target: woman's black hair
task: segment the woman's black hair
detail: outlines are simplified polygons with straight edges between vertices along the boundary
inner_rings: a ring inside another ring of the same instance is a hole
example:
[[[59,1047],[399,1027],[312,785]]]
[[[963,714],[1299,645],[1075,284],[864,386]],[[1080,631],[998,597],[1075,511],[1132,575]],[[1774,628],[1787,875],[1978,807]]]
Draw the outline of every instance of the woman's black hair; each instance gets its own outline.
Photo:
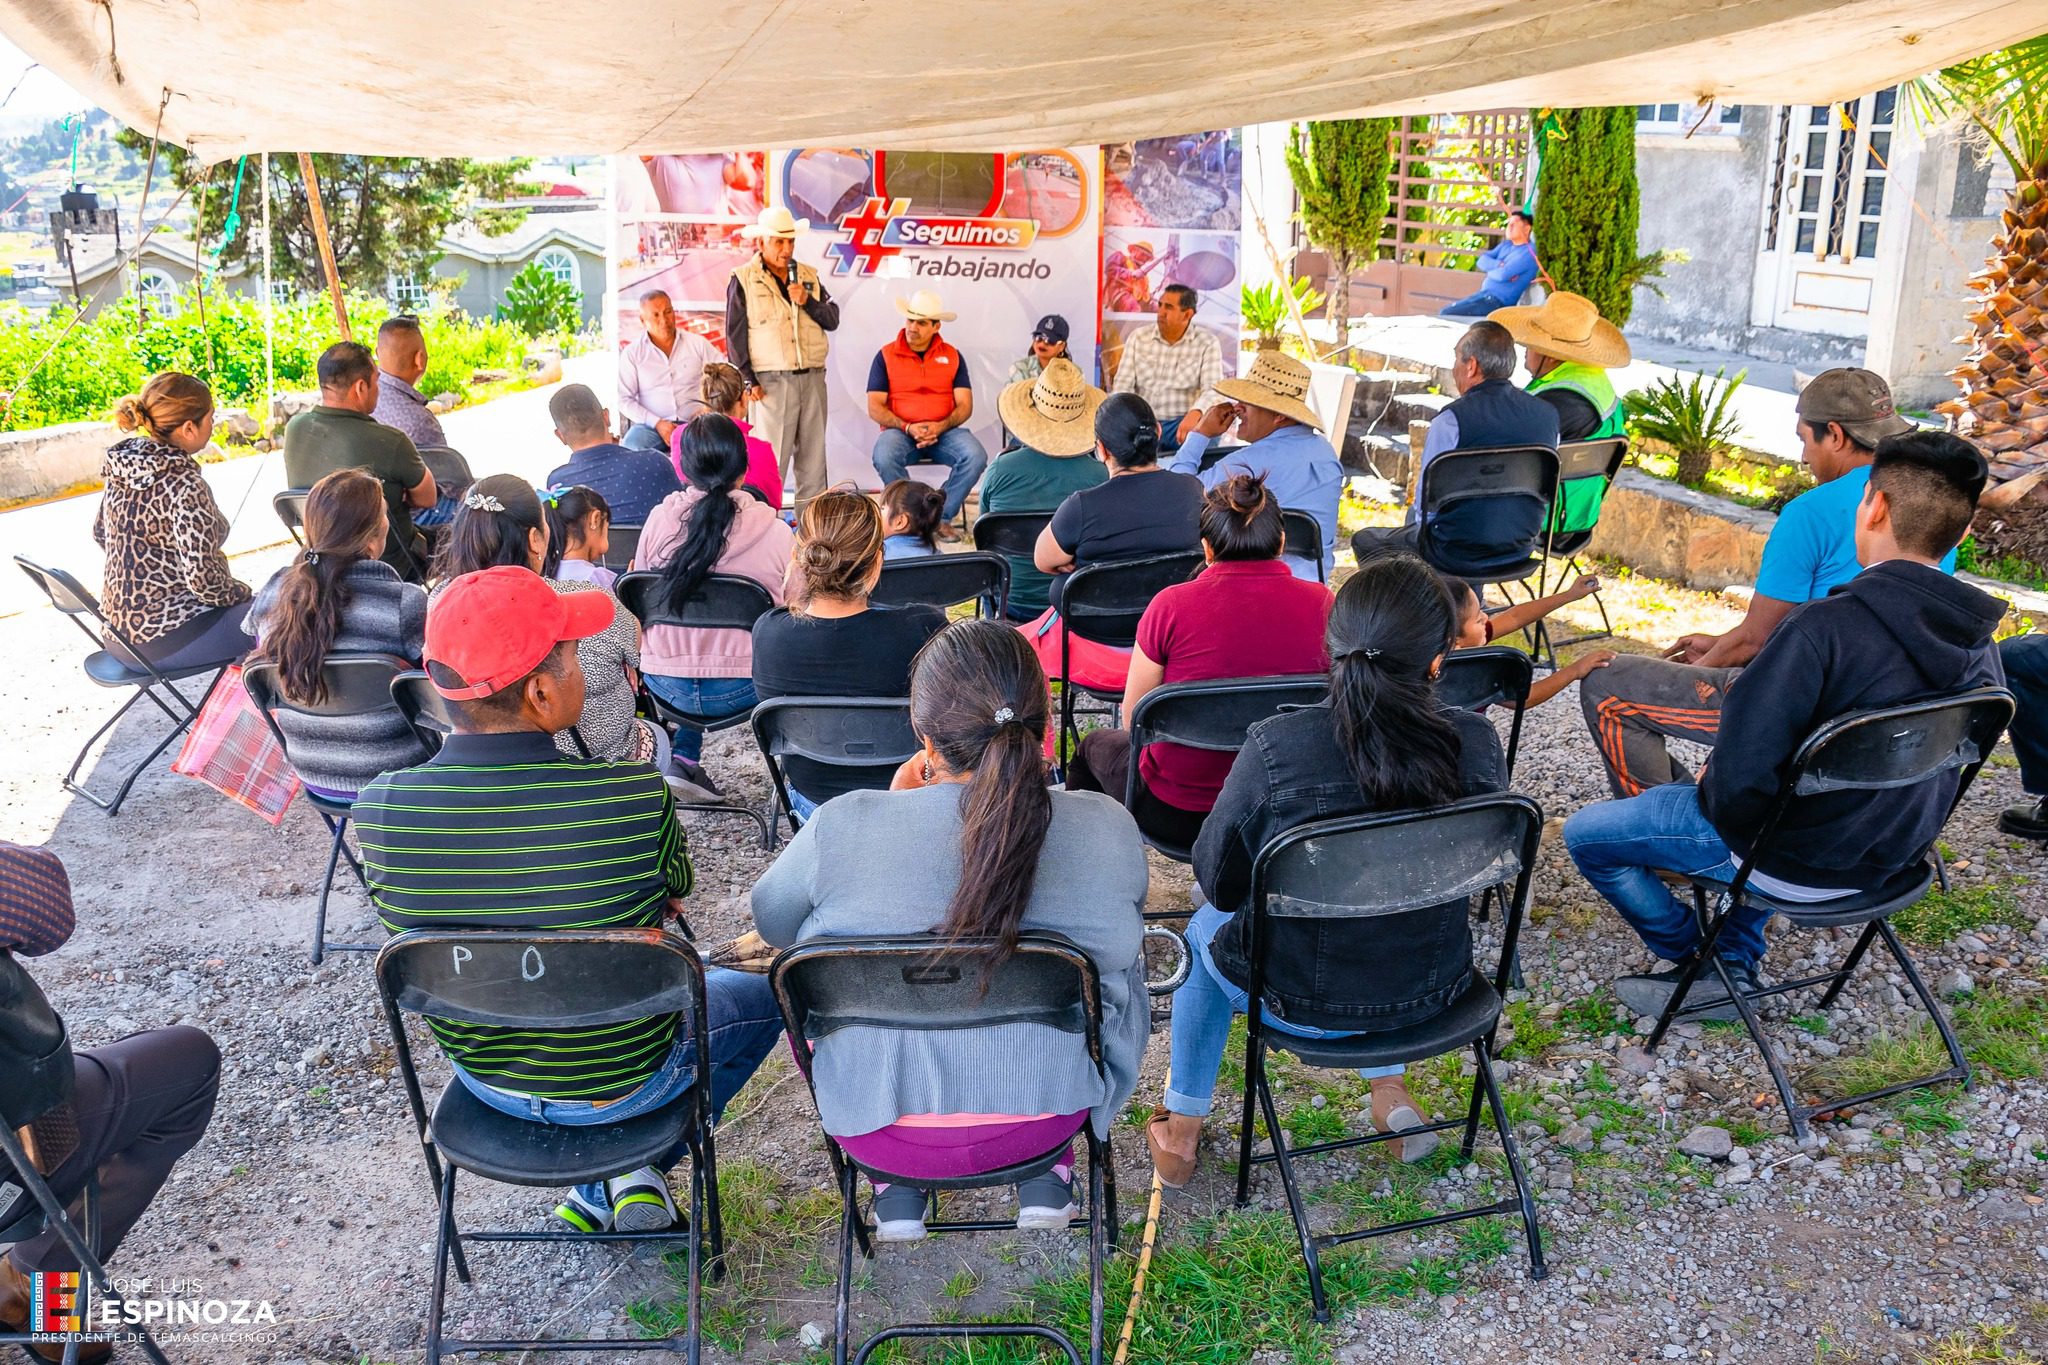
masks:
[[[323,669],[353,597],[348,576],[363,559],[371,535],[388,524],[381,482],[362,469],[350,468],[329,473],[310,488],[302,515],[305,550],[281,575],[259,646],[259,655],[277,664],[282,695],[301,704],[320,705],[327,699]]]
[[[743,483],[748,469],[745,436],[729,416],[706,412],[695,417],[684,430],[679,445],[681,472],[690,485],[704,494],[689,513],[682,542],[661,570],[657,596],[671,613],[681,614],[720,558],[739,509],[731,494]]]
[[[893,481],[882,490],[879,500],[881,512],[886,516],[901,515],[906,518],[907,526],[901,534],[912,536],[923,545],[927,554],[938,554],[937,532],[944,520],[944,494],[940,489],[916,480],[906,478]]]
[[[1094,434],[1119,467],[1127,469],[1142,468],[1157,463],[1159,451],[1159,424],[1152,408],[1143,398],[1134,393],[1117,393],[1110,396],[1099,405],[1094,422]]]
[[[491,475],[472,483],[440,541],[430,576],[436,582],[447,582],[463,574],[500,566],[532,567],[530,532],[547,525],[540,497],[529,483],[513,475]]]
[[[1335,596],[1327,629],[1327,646],[1332,663],[1331,702],[1339,745],[1372,811],[1430,807],[1456,799],[1460,793],[1458,734],[1433,694],[1432,666],[1452,645],[1458,621],[1451,596],[1437,572],[1412,555],[1391,555],[1368,560],[1344,583]]]
[[[1277,498],[1269,493],[1263,476],[1240,472],[1207,491],[1199,516],[1200,533],[1217,561],[1252,561],[1277,559],[1284,549],[1285,533],[1283,511]]]
[[[543,578],[554,578],[569,550],[582,541],[584,522],[592,512],[602,513],[609,520],[612,513],[608,503],[596,490],[582,485],[551,489],[540,495],[549,533],[549,540],[541,571]]]

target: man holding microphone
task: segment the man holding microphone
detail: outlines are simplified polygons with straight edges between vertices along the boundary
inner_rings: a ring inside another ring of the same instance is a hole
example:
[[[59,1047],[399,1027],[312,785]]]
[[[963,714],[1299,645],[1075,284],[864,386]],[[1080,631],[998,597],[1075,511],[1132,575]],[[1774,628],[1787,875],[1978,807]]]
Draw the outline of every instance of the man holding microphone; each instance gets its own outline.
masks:
[[[734,271],[727,289],[725,332],[730,359],[748,386],[747,398],[761,405],[757,430],[774,447],[785,484],[793,481],[798,512],[826,487],[827,394],[825,372],[830,334],[839,326],[840,308],[825,292],[814,268],[794,262],[795,235],[810,225],[794,218],[786,207],[772,206],[761,211],[756,224],[742,229],[741,235],[758,241],[758,253]]]

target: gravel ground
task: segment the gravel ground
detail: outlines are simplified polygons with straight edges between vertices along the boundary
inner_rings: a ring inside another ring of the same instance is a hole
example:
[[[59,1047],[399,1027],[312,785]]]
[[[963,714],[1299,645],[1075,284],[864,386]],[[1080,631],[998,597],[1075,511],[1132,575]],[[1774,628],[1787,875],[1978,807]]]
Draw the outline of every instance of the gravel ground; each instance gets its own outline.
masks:
[[[1454,1286],[1340,1317],[1333,1344],[1338,1361],[1919,1360],[1951,1332],[2008,1325],[2007,1349],[2040,1351],[2048,1341],[2047,1089],[2040,1080],[1986,1080],[1945,1107],[1961,1126],[1922,1132],[1902,1110],[1875,1109],[1824,1125],[1804,1149],[1785,1136],[1761,1061],[1741,1036],[1688,1025],[1651,1060],[1629,1034],[1569,1027],[1602,984],[1646,960],[1578,878],[1554,840],[1547,840],[1524,957],[1530,988],[1520,1028],[1560,1036],[1503,1068],[1527,1105],[1518,1118],[1553,1274],[1530,1284],[1517,1240],[1463,1267]],[[82,1047],[176,1020],[205,1026],[223,1045],[227,1081],[211,1130],[122,1250],[119,1269],[274,1304],[277,1340],[188,1346],[180,1358],[226,1362],[418,1361],[433,1208],[364,958],[343,954],[312,970],[304,955],[326,835],[304,807],[274,831],[199,785],[160,771],[145,778],[118,819],[71,799],[56,781],[79,741],[118,701],[79,678],[80,638],[51,611],[0,619],[0,701],[15,718],[0,784],[0,836],[53,845],[70,865],[82,922],[73,943],[34,968]],[[452,1291],[451,1327],[634,1335],[629,1305],[670,1295],[673,1281],[652,1257],[553,1248],[477,1252],[478,1287]],[[2048,853],[1996,835],[1995,810],[2017,797],[2016,773],[1992,766],[1947,832],[1962,885],[2019,882],[2020,926],[1990,926],[1918,955],[1931,980],[2024,996],[2048,982]],[[992,1312],[1010,1289],[1074,1263],[1075,1246],[1058,1238],[940,1239],[882,1255],[862,1285],[863,1319],[924,1315],[968,1267],[977,1279],[950,1307]],[[777,1182],[770,1212],[825,1176],[807,1096],[779,1058],[735,1104],[719,1143],[728,1167]],[[829,1316],[829,1286],[805,1224],[796,1252],[710,1297],[747,1336],[747,1362],[798,1359],[798,1327]],[[1554,820],[1606,792],[1572,692],[1530,716],[1517,777]],[[701,881],[691,909],[701,944],[721,942],[745,927],[744,892],[764,863],[743,822],[705,817],[689,824]],[[1823,1035],[1772,1019],[1795,1067],[1859,1053],[1879,1034],[1911,1027],[1894,979],[1872,973],[1844,997]],[[1652,640],[1727,623],[1725,606],[1694,594],[1653,594],[1639,582],[1617,594],[1617,623]],[[463,1221],[534,1224],[553,1192],[466,1184]],[[1229,1202],[1229,1157],[1215,1157],[1167,1209],[1165,1241]],[[1836,958],[1848,945],[1823,934],[1781,940],[1766,966],[1782,974]],[[1126,1215],[1138,1213],[1150,1178],[1141,1135],[1117,1131]],[[737,735],[711,743],[710,764],[755,797],[765,785]],[[99,773],[146,750],[162,723],[131,713]],[[1155,859],[1154,906],[1188,905],[1186,870]],[[336,894],[334,931],[373,934],[366,901],[348,888]],[[1737,1130],[1716,1157],[1679,1158],[1709,1120]],[[1377,1155],[1310,1166],[1310,1184],[1379,1170]],[[1167,1050],[1158,1036],[1139,1099],[1157,1097]],[[1454,1244],[1447,1233],[1381,1255],[1440,1254]],[[1473,1171],[1445,1175],[1424,1192],[1454,1199]],[[1621,1103],[1645,1116],[1631,1127],[1600,1124]],[[261,582],[271,554],[238,562],[242,577]],[[1262,1204],[1278,1206],[1270,1172],[1254,1184]]]

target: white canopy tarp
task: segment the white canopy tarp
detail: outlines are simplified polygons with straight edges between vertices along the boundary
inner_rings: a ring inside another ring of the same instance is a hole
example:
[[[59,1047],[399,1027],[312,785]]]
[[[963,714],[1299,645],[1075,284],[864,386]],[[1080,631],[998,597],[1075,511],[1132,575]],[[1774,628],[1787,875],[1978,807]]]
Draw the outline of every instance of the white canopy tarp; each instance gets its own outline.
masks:
[[[1590,106],[1705,98],[1742,102],[1811,103],[1850,98],[2048,28],[2045,0],[1293,0],[939,0],[335,0],[0,0],[0,27],[24,51],[130,125],[162,136],[208,160],[265,149],[421,156],[692,151],[818,145],[990,150],[1091,143],[1285,119],[1515,107]]]

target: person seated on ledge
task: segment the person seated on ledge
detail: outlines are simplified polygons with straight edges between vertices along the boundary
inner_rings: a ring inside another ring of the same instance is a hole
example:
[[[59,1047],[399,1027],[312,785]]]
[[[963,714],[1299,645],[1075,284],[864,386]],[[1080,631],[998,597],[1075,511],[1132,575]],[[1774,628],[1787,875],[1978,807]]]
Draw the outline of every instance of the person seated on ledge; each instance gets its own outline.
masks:
[[[561,386],[549,399],[548,406],[556,438],[572,452],[569,461],[552,469],[547,479],[550,487],[584,486],[602,495],[617,521],[626,526],[643,526],[654,507],[683,487],[677,470],[660,451],[622,445],[611,441],[609,414],[590,387],[573,383]]]
[[[937,538],[943,522],[944,495],[940,490],[916,480],[904,478],[891,483],[880,492],[878,509],[885,535],[883,549],[884,559],[922,558],[940,553]]]
[[[909,299],[896,299],[896,306],[906,319],[900,334],[877,352],[867,379],[867,413],[880,429],[871,454],[875,471],[884,487],[906,476],[910,463],[932,462],[948,466],[940,539],[951,541],[961,538],[953,523],[988,463],[987,452],[966,425],[973,415],[974,401],[965,361],[960,352],[940,336],[940,324],[956,319],[933,290],[919,290]]]
[[[672,914],[679,924],[695,874],[671,796],[652,764],[612,764],[562,754],[550,736],[575,724],[583,706],[583,679],[574,644],[610,627],[615,601],[605,592],[560,593],[525,567],[500,566],[462,575],[429,606],[424,654],[431,683],[451,704],[455,728],[432,761],[380,777],[359,795],[354,811],[371,898],[390,931],[656,929]],[[486,1106],[516,1118],[566,1126],[608,1125],[659,1110],[695,1083],[694,1045],[680,1016],[669,1014],[604,1025],[542,1031],[428,1021],[461,1084]],[[705,973],[711,1113],[718,1118],[781,1035],[781,1017],[765,978],[714,968]],[[664,1174],[687,1150],[680,1146],[659,1162],[573,1189],[555,1213],[577,1232],[655,1232],[678,1220]],[[602,869],[590,866],[594,795],[602,792]]]
[[[1498,612],[1487,613],[1473,584],[1463,579],[1444,574],[1444,584],[1452,596],[1459,623],[1455,643],[1455,650],[1483,648],[1501,637],[1510,637],[1565,605],[1594,594],[1599,588],[1599,579],[1590,575],[1582,576],[1570,589],[1529,602],[1515,603]],[[1545,703],[1571,684],[1582,680],[1594,670],[1608,665],[1616,656],[1616,650],[1593,650],[1533,681],[1526,700],[1527,708]]]
[[[1683,637],[1660,658],[1626,654],[1581,690],[1581,706],[1617,797],[1630,797],[1659,784],[1693,780],[1670,756],[1666,738],[1674,736],[1712,747],[1728,687],[1796,605],[1822,598],[1860,572],[1855,527],[1876,448],[1883,439],[1914,431],[1913,424],[1898,414],[1884,379],[1865,369],[1839,368],[1817,375],[1799,394],[1797,428],[1804,460],[1819,485],[1793,499],[1779,514],[1766,542],[1754,594],[1741,623],[1722,635],[1694,634]],[[1954,572],[1953,551],[1940,560],[1943,571]]]
[[[2001,814],[1998,827],[2005,833],[2038,841],[2048,841],[2048,636],[2037,632],[2008,638],[2000,643],[2001,660],[2008,687],[2014,692],[2018,707],[2008,733],[2019,764],[2022,791],[2032,798],[2008,807]]]
[[[1105,395],[1087,383],[1078,367],[1063,357],[1055,357],[1033,379],[1014,382],[999,395],[998,410],[1016,445],[993,460],[982,483],[979,513],[1051,513],[1071,494],[1101,484],[1109,476],[1095,453],[1094,420]],[[1031,556],[1008,556],[1011,579],[1007,610],[1011,620],[1029,621],[1046,610],[1051,577],[1037,568]]]
[[[1533,219],[1524,209],[1510,211],[1505,227],[1504,238],[1478,256],[1475,267],[1485,275],[1480,289],[1465,298],[1448,304],[1440,310],[1439,317],[1485,317],[1501,308],[1517,305],[1541,272],[1533,242]]]
[[[1343,469],[1329,441],[1322,434],[1322,421],[1305,402],[1312,376],[1307,364],[1278,350],[1261,351],[1247,374],[1240,378],[1218,380],[1215,391],[1230,401],[1210,407],[1167,464],[1169,470],[1198,476],[1209,488],[1242,473],[1260,477],[1283,509],[1309,513],[1320,527],[1324,570],[1334,567],[1339,502],[1344,480]],[[1200,461],[1213,442],[1234,427],[1246,443],[1203,471]],[[1292,553],[1283,560],[1296,577],[1320,582],[1313,560]]]
[[[918,655],[910,685],[912,724],[925,749],[900,769],[893,790],[852,792],[821,807],[752,889],[752,910],[760,936],[775,947],[828,937],[935,933],[938,941],[1042,931],[1065,935],[1095,963],[1101,986],[1103,1072],[1074,1038],[1031,1023],[900,1033],[869,1027],[842,1028],[819,1042],[813,1069],[818,1108],[826,1132],[855,1158],[907,1175],[952,1178],[995,1170],[1049,1150],[1090,1122],[1104,1136],[1136,1086],[1150,1027],[1141,948],[1148,872],[1137,829],[1122,806],[1099,794],[1049,790],[1041,751],[1048,727],[1047,687],[1033,654],[1014,630],[997,622],[961,621],[944,628]],[[1075,1211],[1071,1146],[1049,1171],[1020,1182],[1018,1229],[1064,1229]],[[925,1236],[926,1190],[907,1184],[875,1187],[876,1239],[911,1242]],[[877,857],[879,849],[918,850],[915,857]]]
[[[883,521],[874,503],[863,494],[839,488],[822,493],[799,512],[792,558],[790,606],[776,608],[756,621],[752,634],[752,681],[757,697],[803,696],[900,698],[908,695],[911,662],[928,640],[947,624],[945,611],[934,606],[871,607],[868,600],[884,563]],[[782,761],[792,810],[800,821],[808,821],[821,803],[848,791],[887,786],[896,765],[875,769],[824,764],[793,756]]]
[[[304,551],[263,585],[244,621],[244,629],[259,640],[252,661],[274,661],[280,690],[285,700],[314,706],[326,700],[321,670],[332,654],[387,654],[417,663],[423,644],[428,594],[417,585],[405,583],[381,558],[387,516],[381,484],[366,471],[350,469],[329,474],[309,490],[303,518]],[[288,745],[290,762],[309,792],[345,801],[379,774],[415,764],[426,756],[413,728],[394,702],[373,713],[335,716],[281,709],[273,716]]]
[[[1796,749],[1823,723],[1855,711],[1891,706],[2003,682],[1994,636],[2006,603],[1949,576],[1938,565],[1966,533],[1987,475],[1986,461],[1970,442],[1944,433],[1916,432],[1880,441],[1856,515],[1855,543],[1864,570],[1825,598],[1794,608],[1729,689],[1719,716],[1719,741],[1699,783],[1667,783],[1632,797],[1585,806],[1565,821],[1564,843],[1581,872],[1670,969],[1617,980],[1615,993],[1635,1015],[1659,1015],[1702,937],[1694,914],[1657,875],[1658,869],[1728,881],[1752,847]],[[1853,791],[1804,798],[1785,817],[1748,885],[1780,901],[1821,902],[1878,888],[1925,855],[1946,819],[1959,781],[1953,772],[1916,785],[1881,792]],[[1756,990],[1768,912],[1746,907],[1733,914],[1715,945],[1738,990]],[[1703,1018],[1733,1018],[1736,1012],[1715,972],[1699,976],[1689,1001],[1722,1004]]]
[[[1333,595],[1319,583],[1300,581],[1281,562],[1283,532],[1280,503],[1259,478],[1239,472],[1208,490],[1199,519],[1206,567],[1193,581],[1163,589],[1141,616],[1121,709],[1128,718],[1145,695],[1165,684],[1270,675],[1323,674],[1328,667],[1324,638]],[[1147,747],[1140,761],[1146,789],[1136,814],[1141,826],[1177,843],[1192,846],[1232,767],[1233,754],[1161,743]],[[1123,800],[1129,776],[1130,732],[1100,726],[1085,733],[1067,772],[1068,789],[1102,791]]]
[[[1209,1113],[1233,1015],[1248,1008],[1251,868],[1269,840],[1307,822],[1350,815],[1431,807],[1506,788],[1502,746],[1491,723],[1474,712],[1443,709],[1432,691],[1457,625],[1449,595],[1435,571],[1411,556],[1386,556],[1363,565],[1337,591],[1329,617],[1327,649],[1333,667],[1328,701],[1254,724],[1195,847],[1194,872],[1206,902],[1186,925],[1192,972],[1173,997],[1171,1065],[1165,1094],[1146,1131],[1161,1182],[1178,1189],[1194,1172],[1203,1118]],[[1308,1039],[1406,1027],[1431,1017],[1463,991],[1472,965],[1467,911],[1448,917],[1435,907],[1362,921],[1336,921],[1285,941],[1311,951],[1270,955],[1266,972],[1269,1028]],[[1381,1132],[1403,1132],[1429,1122],[1397,1065],[1360,1070],[1370,1084],[1372,1121]],[[1399,1141],[1403,1161],[1418,1161],[1437,1145],[1436,1134],[1419,1134]]]
[[[109,1262],[183,1156],[203,1138],[216,1104],[221,1070],[220,1051],[209,1035],[195,1027],[180,1025],[138,1032],[74,1055],[71,1099],[21,1131],[26,1150],[82,1234],[85,1230],[79,1199],[90,1176],[98,1173],[99,1258]],[[53,851],[0,841],[0,958],[41,956],[64,946],[76,926],[72,895],[64,864]],[[0,1332],[30,1332],[32,1275],[80,1272],[80,1265],[54,1229],[47,1227],[0,1255]],[[48,1041],[35,1035],[17,1041],[15,1029],[27,1020],[0,1013],[0,1063],[42,1055]],[[11,1221],[31,1199],[7,1158],[0,1156],[0,1225]],[[100,1365],[114,1357],[111,1343],[81,1343],[76,1358],[85,1365]],[[31,1359],[63,1361],[67,1345],[52,1339],[24,1346]]]

